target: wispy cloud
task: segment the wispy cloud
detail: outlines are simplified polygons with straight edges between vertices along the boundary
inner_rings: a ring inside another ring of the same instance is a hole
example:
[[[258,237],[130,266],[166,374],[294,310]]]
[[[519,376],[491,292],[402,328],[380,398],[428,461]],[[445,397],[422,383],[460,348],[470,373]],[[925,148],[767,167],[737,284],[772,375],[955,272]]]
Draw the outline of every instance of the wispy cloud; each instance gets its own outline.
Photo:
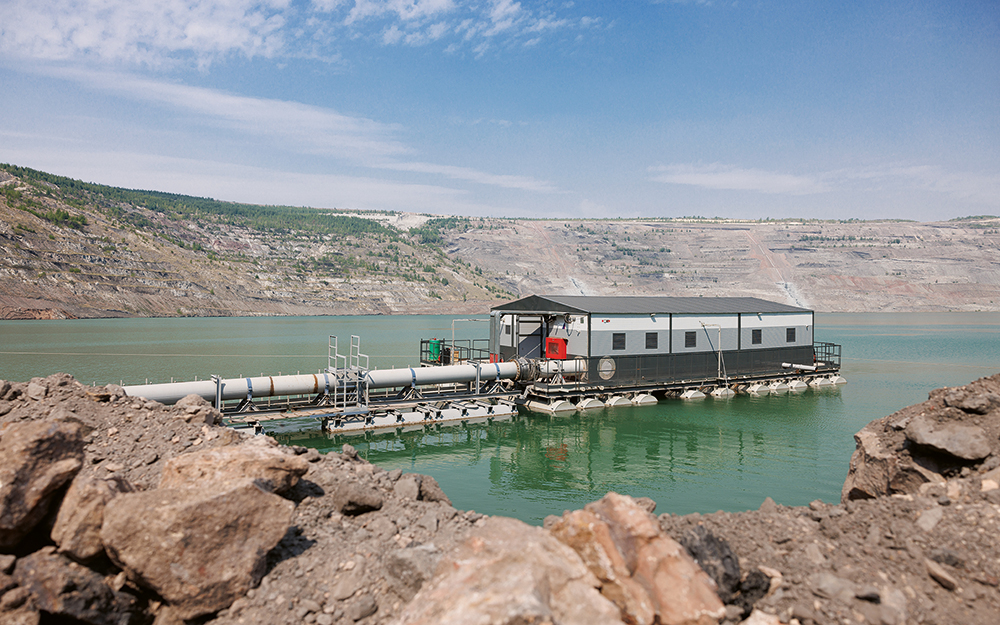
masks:
[[[961,200],[996,206],[1000,204],[1000,174],[950,171],[939,166],[898,163],[858,168],[849,168],[805,174],[779,172],[715,163],[711,164],[674,164],[649,167],[650,180],[670,184],[687,185],[708,189],[746,191],[770,194],[803,195],[852,190],[867,191],[928,191],[948,195]]]
[[[441,41],[450,53],[466,48],[481,53],[496,41],[530,43],[553,31],[573,28],[586,29],[601,23],[598,17],[561,15],[573,7],[546,10],[509,0],[305,0],[161,0],[141,3],[134,0],[9,0],[0,21],[0,52],[11,57],[52,61],[89,60],[156,67],[176,63],[192,63],[203,67],[230,56],[274,58],[336,58],[339,41],[366,39],[378,44],[419,46]]]
[[[412,152],[395,136],[402,130],[399,126],[341,114],[333,110],[289,101],[242,96],[206,88],[189,86],[122,73],[61,69],[46,71],[51,75],[75,81],[93,89],[115,93],[130,99],[143,101],[193,115],[199,124],[233,130],[244,136],[258,137],[303,153],[331,156],[363,162]]]
[[[379,167],[385,169],[441,175],[454,179],[518,190],[551,193],[559,192],[558,188],[548,182],[524,176],[491,174],[473,169],[462,167],[416,162],[397,162],[384,164]]]
[[[829,174],[830,179],[839,179],[879,190],[914,190],[929,191],[948,195],[960,200],[970,201],[986,205],[1000,206],[1000,175],[993,173],[984,173],[957,171],[950,171],[940,166],[894,163],[877,167],[839,170]]]
[[[820,179],[811,176],[797,175],[714,163],[712,164],[675,164],[650,167],[651,179],[658,182],[701,187],[711,189],[751,191],[770,194],[788,194],[799,195],[819,193],[829,190]]]
[[[105,184],[165,191],[254,203],[287,204],[331,208],[363,208],[470,215],[503,214],[507,207],[480,204],[469,192],[442,185],[398,182],[375,177],[328,174],[308,174],[284,170],[233,164],[201,159],[168,157],[139,153],[90,151],[86,150],[37,153],[29,142],[22,142],[23,147],[9,151],[11,157],[23,162],[85,180],[97,180]],[[0,132],[0,140],[10,136]]]
[[[257,141],[265,141],[275,148],[300,154],[330,156],[368,169],[409,172],[529,192],[553,193],[560,191],[550,183],[525,176],[484,172],[472,168],[415,161],[411,160],[416,151],[398,137],[406,131],[401,126],[358,117],[344,115],[333,110],[294,102],[236,95],[206,88],[181,85],[122,73],[61,69],[46,71],[51,75],[78,82],[92,89],[111,92],[189,115],[201,125],[233,131],[242,137],[255,137]]]

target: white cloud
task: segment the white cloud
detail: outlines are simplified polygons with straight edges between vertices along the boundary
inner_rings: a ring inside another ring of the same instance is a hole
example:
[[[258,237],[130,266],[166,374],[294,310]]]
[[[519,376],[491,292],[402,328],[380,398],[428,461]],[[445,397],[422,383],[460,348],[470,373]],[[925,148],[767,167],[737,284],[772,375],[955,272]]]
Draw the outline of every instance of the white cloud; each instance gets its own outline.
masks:
[[[13,0],[4,10],[0,28],[0,51],[13,56],[49,60],[65,60],[83,57],[130,63],[160,64],[166,57],[191,53],[202,62],[221,55],[272,56],[286,47],[286,27],[289,0],[226,0],[211,2],[196,0],[159,0],[155,3],[123,0]]]
[[[356,0],[345,21],[349,25],[366,18],[390,14],[403,21],[419,20],[427,17],[449,12],[456,8],[452,0]]]
[[[524,176],[491,174],[469,168],[418,162],[397,162],[384,164],[379,167],[384,169],[442,175],[454,179],[519,190],[550,193],[559,192],[558,188],[548,182]]]
[[[651,180],[671,184],[686,185],[718,190],[732,190],[796,196],[821,193],[850,191],[933,192],[950,196],[956,199],[996,207],[1000,206],[1000,174],[950,171],[939,166],[896,163],[871,167],[843,169],[813,173],[807,175],[776,172],[716,163],[712,164],[675,164],[650,167]]]
[[[711,189],[751,191],[772,194],[786,194],[799,195],[826,192],[828,189],[822,181],[814,177],[767,171],[749,168],[743,168],[717,163],[705,165],[701,164],[678,164],[650,167],[649,171],[654,174],[652,180],[665,183],[696,186]]]
[[[477,203],[466,191],[438,185],[395,182],[375,177],[328,174],[307,174],[198,159],[167,157],[140,153],[73,151],[48,152],[39,156],[29,149],[12,151],[12,156],[20,162],[80,179],[127,187],[157,190],[250,203],[312,206],[326,208],[356,208],[456,214],[503,214],[500,208]]]
[[[523,42],[557,30],[589,27],[600,20],[591,16],[571,17],[524,6],[511,0],[311,0],[305,3],[288,0],[159,0],[155,2],[131,0],[8,0],[0,20],[0,52],[9,57],[51,61],[84,60],[152,66],[185,63],[206,67],[220,59],[235,55],[244,57],[336,59],[338,42],[345,39],[367,39],[385,45],[421,45],[444,40],[443,49],[454,52],[465,42],[481,53],[494,41]]]
[[[71,70],[50,70],[49,74],[78,82],[92,89],[114,93],[193,116],[197,124],[235,132],[237,137],[250,138],[256,143],[267,142],[271,149],[300,154],[335,157],[352,165],[371,169],[418,173],[509,189],[543,193],[560,192],[551,183],[524,176],[484,172],[470,168],[400,159],[413,153],[413,149],[397,138],[404,131],[400,126],[341,114],[333,110],[294,102],[234,95],[215,90],[174,84],[126,74]]]
[[[845,185],[863,183],[865,187],[883,190],[887,189],[895,191],[916,189],[944,194],[961,200],[1000,207],[1000,175],[993,173],[984,173],[949,171],[939,166],[895,163],[889,165],[869,168],[840,170],[830,173],[828,177],[843,180]]]
[[[277,145],[309,154],[319,154],[361,161],[401,155],[411,150],[394,137],[400,131],[400,127],[363,118],[347,116],[328,109],[287,101],[241,96],[205,88],[180,85],[126,74],[76,70],[51,70],[50,74],[75,81],[94,89],[116,93],[131,99],[141,100],[195,115],[199,123],[234,130],[241,134],[269,139]]]

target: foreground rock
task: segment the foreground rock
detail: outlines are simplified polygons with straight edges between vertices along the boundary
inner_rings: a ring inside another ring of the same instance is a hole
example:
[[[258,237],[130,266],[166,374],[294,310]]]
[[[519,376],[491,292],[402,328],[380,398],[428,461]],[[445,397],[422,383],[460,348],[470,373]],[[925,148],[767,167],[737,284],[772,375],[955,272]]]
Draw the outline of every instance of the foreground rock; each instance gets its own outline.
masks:
[[[119,494],[133,492],[133,488],[128,482],[118,476],[107,479],[98,479],[90,475],[78,475],[71,484],[60,506],[51,534],[52,541],[58,545],[59,551],[80,562],[87,562],[104,554],[104,546],[100,534],[104,519],[105,506]]]
[[[383,470],[367,462],[350,446],[326,455],[217,427],[218,412],[197,397],[174,408],[123,396],[119,388],[86,389],[67,376],[57,375],[23,384],[0,383],[0,450],[0,467],[8,470],[25,447],[7,432],[51,432],[35,439],[34,449],[49,449],[63,434],[51,424],[76,424],[83,452],[76,472],[50,469],[67,457],[56,455],[22,475],[34,475],[11,501],[39,501],[45,511],[21,516],[32,520],[16,529],[22,537],[0,556],[0,623],[78,622],[237,625],[251,623],[361,624],[402,623],[741,623],[748,625],[847,623],[993,625],[1000,610],[1000,463],[997,459],[1000,375],[932,393],[929,401],[876,422],[860,432],[856,466],[881,468],[877,471],[854,470],[844,492],[868,493],[836,505],[817,501],[806,507],[784,507],[767,498],[758,511],[652,517],[655,503],[612,493],[582,509],[547,519],[545,529],[455,509],[432,477]]]
[[[717,623],[726,613],[717,593],[717,586],[678,543],[663,533],[650,513],[630,497],[610,493],[599,501],[588,505],[582,510],[565,513],[562,518],[553,520],[545,525],[558,539],[572,547],[602,583],[601,593],[618,606],[629,623],[650,625],[654,622],[673,625]]]
[[[554,623],[606,624],[623,623],[619,609],[598,591],[601,584],[572,550],[544,530],[509,518],[495,517],[486,520],[463,544],[447,557],[441,566],[442,573],[423,587],[394,622],[400,625],[435,625],[441,623]]]
[[[264,490],[251,479],[224,489],[160,489],[116,497],[107,507],[100,536],[110,557],[131,579],[153,590],[175,608],[174,612],[182,618],[191,618],[215,612],[229,605],[258,582],[263,574],[266,554],[278,543],[287,530],[294,507],[292,503]]]
[[[225,447],[182,455],[169,461],[164,468],[158,488],[222,488],[229,484],[248,478],[260,480],[269,491],[282,494],[291,489],[308,470],[308,462],[277,446],[274,440],[267,437],[260,437],[238,447]]]
[[[50,501],[59,489],[79,471],[83,462],[83,440],[79,423],[52,420],[12,423],[0,431],[0,533],[0,550],[12,549],[48,513]],[[46,390],[42,385],[29,385],[25,392],[32,398],[44,398]]]
[[[37,609],[49,614],[73,619],[94,625],[122,625],[141,621],[142,610],[136,596],[128,593],[115,591],[105,583],[103,576],[56,553],[52,547],[47,547],[18,560],[13,577],[21,587],[29,592]]]
[[[987,470],[1000,467],[1000,375],[981,379],[963,387],[939,389],[932,392],[926,402],[905,408],[892,415],[871,422],[856,435],[857,449],[851,458],[849,472],[842,491],[842,501],[874,498],[900,493],[916,494],[936,484],[942,484],[950,477],[966,474],[974,467],[983,467]]]

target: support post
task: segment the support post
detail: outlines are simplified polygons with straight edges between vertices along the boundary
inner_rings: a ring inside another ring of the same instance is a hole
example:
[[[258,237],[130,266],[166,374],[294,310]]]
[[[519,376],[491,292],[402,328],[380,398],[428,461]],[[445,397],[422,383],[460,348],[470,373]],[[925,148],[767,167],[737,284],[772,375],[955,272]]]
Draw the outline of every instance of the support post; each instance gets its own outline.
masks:
[[[221,412],[222,404],[222,380],[221,376],[213,374],[211,378],[216,384],[216,391],[214,407]]]

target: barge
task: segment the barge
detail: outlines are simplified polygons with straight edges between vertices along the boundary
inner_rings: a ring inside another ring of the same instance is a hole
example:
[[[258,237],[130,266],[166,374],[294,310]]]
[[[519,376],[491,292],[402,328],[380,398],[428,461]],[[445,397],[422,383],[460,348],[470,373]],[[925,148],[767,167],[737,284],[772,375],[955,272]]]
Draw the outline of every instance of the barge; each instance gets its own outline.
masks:
[[[423,428],[447,422],[467,422],[508,418],[522,409],[553,414],[627,405],[645,405],[668,399],[726,398],[738,392],[768,394],[843,384],[840,345],[814,341],[815,317],[814,311],[756,298],[531,296],[493,307],[489,319],[489,338],[469,340],[422,339],[418,367],[391,369],[371,368],[357,336],[352,336],[348,353],[340,354],[337,337],[330,336],[327,368],[315,374],[226,379],[216,376],[203,381],[125,386],[126,395],[146,397],[169,405],[192,393],[213,402],[231,425],[262,431],[266,425],[273,430],[295,423],[302,429],[315,429],[317,423],[327,432],[359,432],[384,428]]]

